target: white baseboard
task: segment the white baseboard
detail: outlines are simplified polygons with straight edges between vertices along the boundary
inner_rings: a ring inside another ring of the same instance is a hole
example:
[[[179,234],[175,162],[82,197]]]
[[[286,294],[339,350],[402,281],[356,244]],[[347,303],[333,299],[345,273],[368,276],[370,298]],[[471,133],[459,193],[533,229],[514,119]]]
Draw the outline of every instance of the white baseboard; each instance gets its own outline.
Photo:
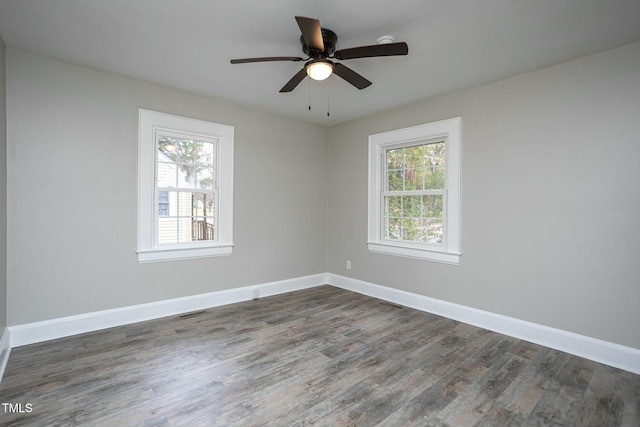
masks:
[[[640,374],[640,349],[625,346],[586,336],[529,322],[481,310],[371,283],[334,274],[329,274],[328,281],[331,285],[422,311],[442,316],[506,335],[555,349],[638,374]]]
[[[10,342],[10,332],[8,328],[5,328],[2,335],[0,339],[0,381],[2,380],[8,361],[11,349]]]
[[[327,284],[419,310],[445,317],[572,354],[635,373],[640,375],[640,349],[625,346],[477,309],[375,284],[330,273],[314,275],[173,299],[101,311],[8,327],[0,340],[0,380],[8,359],[10,348],[102,329],[196,311],[218,306],[250,300],[254,298],[270,296]]]
[[[246,301],[256,298],[270,296],[327,284],[327,273],[308,276],[226,290],[161,301],[94,312],[13,326],[9,326],[11,347],[15,347],[93,331],[149,320],[201,310],[223,305]]]

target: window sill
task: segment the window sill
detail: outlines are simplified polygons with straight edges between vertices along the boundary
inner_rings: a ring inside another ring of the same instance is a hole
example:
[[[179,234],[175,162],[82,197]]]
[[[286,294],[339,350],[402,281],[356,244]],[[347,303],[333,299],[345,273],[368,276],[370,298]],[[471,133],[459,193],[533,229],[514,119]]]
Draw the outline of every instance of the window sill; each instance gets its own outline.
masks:
[[[410,245],[406,245],[384,242],[369,242],[367,243],[369,251],[379,253],[432,261],[449,264],[459,265],[460,261],[461,253],[455,252],[450,252],[443,249],[428,247]]]
[[[190,259],[194,259],[230,255],[232,252],[233,244],[227,244],[223,245],[202,247],[176,248],[162,249],[138,250],[138,263],[146,263],[172,261]]]

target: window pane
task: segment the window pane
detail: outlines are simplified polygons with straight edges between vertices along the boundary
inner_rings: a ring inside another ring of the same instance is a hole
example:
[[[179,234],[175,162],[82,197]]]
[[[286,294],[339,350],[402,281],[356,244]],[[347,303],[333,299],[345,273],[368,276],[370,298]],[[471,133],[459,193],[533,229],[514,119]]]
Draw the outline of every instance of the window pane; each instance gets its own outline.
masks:
[[[386,179],[384,191],[393,192],[434,190],[445,189],[445,143],[440,141],[435,143],[426,143],[385,150],[386,162]],[[441,243],[442,239],[443,207],[443,195],[385,196],[384,201],[385,239],[392,239],[419,242]]]
[[[445,189],[445,172],[444,165],[440,166],[435,166],[425,169],[425,189]]]
[[[387,196],[385,203],[385,217],[402,217],[402,196]]]
[[[213,217],[195,217],[192,221],[192,238],[194,241],[205,240],[214,240],[214,228]]]
[[[389,239],[398,240],[402,238],[402,218],[387,218],[385,221],[385,238]]]
[[[406,196],[402,197],[402,201],[403,217],[410,217],[419,218],[421,215],[421,209],[422,205],[421,200],[421,196]]]
[[[386,180],[385,191],[405,191],[429,189],[445,189],[445,142],[439,142],[386,150]]]
[[[406,147],[405,150],[404,167],[408,169],[419,168],[423,166],[423,145],[417,145],[415,146]]]
[[[404,178],[404,172],[401,170],[389,170],[387,174],[387,191],[403,191],[404,187],[403,188],[404,182],[403,184]]]
[[[445,163],[445,144],[446,143],[442,142],[427,144],[424,146],[424,150],[425,166],[440,166],[444,167]]]
[[[405,186],[404,190],[423,190],[423,184],[424,168],[416,168],[414,169],[407,169],[405,172]]]
[[[191,164],[178,164],[178,184],[180,188],[192,189],[196,189],[196,167]]]
[[[192,236],[192,221],[191,217],[181,217],[177,219],[178,227],[178,242],[180,243],[189,242],[193,241]]]
[[[183,163],[191,164],[195,164],[195,155],[198,143],[199,142],[192,139],[175,139],[176,147],[176,151],[177,155],[176,160]]]
[[[386,170],[399,169],[404,169],[404,151],[403,147],[398,149],[392,149],[386,150]]]
[[[421,231],[420,228],[420,218],[403,218],[402,223],[402,239],[409,241],[416,241],[420,240]]]
[[[177,166],[173,163],[168,163],[160,161],[162,157],[158,156],[158,161],[156,167],[156,184],[158,187],[173,188],[177,188]]]
[[[170,218],[164,217],[162,218],[158,218],[157,239],[159,244],[164,244],[177,243],[178,239],[177,218]]]
[[[385,239],[401,240],[419,242],[442,243],[443,205],[443,195],[420,195],[418,196],[385,196],[385,202],[384,221],[385,227],[384,231]]]
[[[404,147],[399,149],[392,149],[386,150],[386,166],[387,174],[386,191],[402,191],[404,188],[404,177],[405,173],[404,168]]]
[[[443,199],[443,195],[426,195],[422,197],[422,205],[423,211],[422,216],[425,218],[433,218],[442,219]]]
[[[185,243],[200,240],[215,240],[214,226],[215,210],[215,194],[202,192],[160,191],[158,195],[159,214],[158,223],[158,243],[162,244],[173,243]]]
[[[215,144],[211,142],[200,141],[195,139],[176,138],[159,134],[157,144],[157,176],[156,185],[162,187],[177,188],[213,188],[213,167],[215,160]]]
[[[196,158],[195,160],[196,164],[210,167],[214,165],[215,158],[214,157],[215,152],[214,148],[214,144],[209,142],[199,142],[196,147]]]
[[[197,193],[193,192],[195,193],[190,193],[192,200],[191,199],[192,207],[191,216],[199,216],[197,217],[211,216],[214,212],[214,195],[210,193]]]
[[[158,156],[159,160],[167,162],[175,163],[178,158],[178,146],[175,138],[167,137],[169,136],[159,135],[157,142]]]
[[[172,199],[172,197],[175,197],[175,202],[172,202],[170,209],[170,216],[191,216],[191,193],[185,192],[170,192],[170,202]]]
[[[425,242],[437,244],[442,243],[443,235],[443,195],[428,195],[423,197],[423,217],[422,238]]]
[[[443,229],[443,224],[442,220],[438,219],[425,219],[424,222],[422,234],[422,238],[425,242],[430,243],[442,243]]]
[[[213,168],[202,168],[198,170],[196,176],[196,188],[201,189],[213,189]]]

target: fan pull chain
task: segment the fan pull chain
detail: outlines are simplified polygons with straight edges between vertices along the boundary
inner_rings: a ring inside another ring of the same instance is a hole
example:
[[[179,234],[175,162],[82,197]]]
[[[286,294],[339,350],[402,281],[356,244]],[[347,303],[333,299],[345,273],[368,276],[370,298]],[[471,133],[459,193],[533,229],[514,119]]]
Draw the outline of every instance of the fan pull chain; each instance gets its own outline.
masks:
[[[309,77],[307,77],[308,85],[308,99],[309,101],[308,110],[311,111],[311,78]]]
[[[330,111],[329,113],[330,107],[330,82],[328,82],[327,87],[327,117],[331,116],[330,115]]]

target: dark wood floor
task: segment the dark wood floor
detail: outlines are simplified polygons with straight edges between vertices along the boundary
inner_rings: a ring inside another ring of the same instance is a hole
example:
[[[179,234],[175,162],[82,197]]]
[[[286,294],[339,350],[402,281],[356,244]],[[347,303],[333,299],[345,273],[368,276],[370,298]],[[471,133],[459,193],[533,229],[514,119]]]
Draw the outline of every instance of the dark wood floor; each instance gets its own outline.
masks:
[[[299,426],[307,425],[328,426],[640,426],[640,376],[556,351],[433,315],[389,305],[375,299],[327,286],[208,310],[204,312],[135,324],[13,349],[0,389],[0,401],[32,405],[31,413],[3,413],[0,407],[1,426]]]

